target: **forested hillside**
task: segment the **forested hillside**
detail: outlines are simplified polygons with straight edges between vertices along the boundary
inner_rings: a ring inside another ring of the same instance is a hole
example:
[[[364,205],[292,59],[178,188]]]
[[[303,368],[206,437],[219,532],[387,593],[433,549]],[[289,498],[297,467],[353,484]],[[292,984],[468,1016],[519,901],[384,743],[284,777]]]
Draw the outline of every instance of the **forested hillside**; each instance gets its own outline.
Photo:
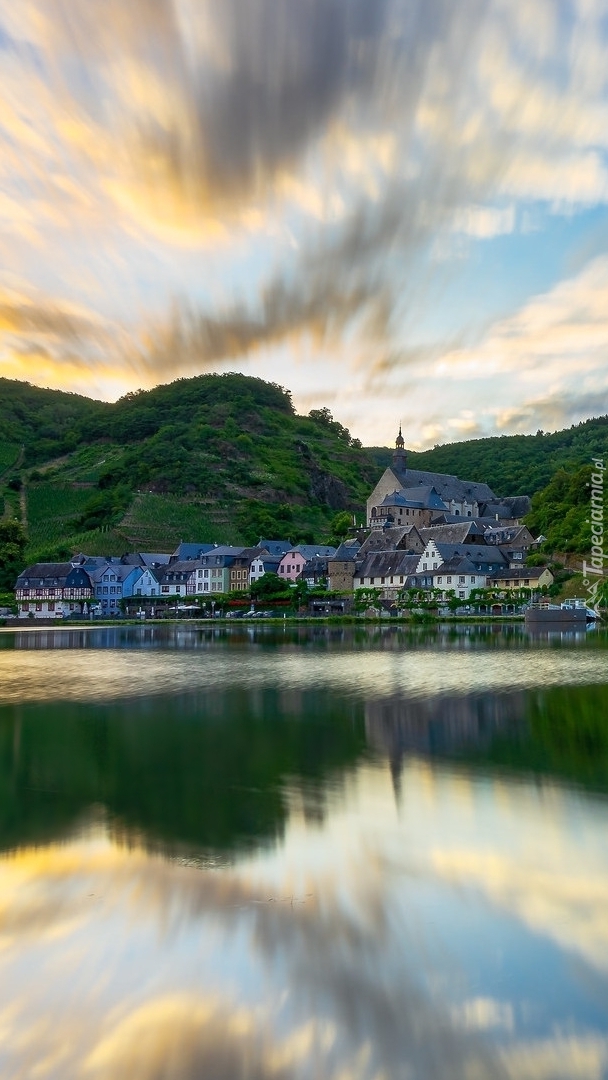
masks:
[[[307,416],[296,415],[289,392],[275,384],[236,374],[210,374],[130,394],[113,404],[0,379],[0,518],[19,520],[27,531],[26,559],[65,557],[77,550],[116,555],[130,549],[171,550],[182,540],[255,543],[261,535],[278,535],[305,542],[328,540],[332,518],[339,511],[355,512],[362,521],[365,500],[392,454],[391,448],[364,449],[326,409],[314,410]],[[463,478],[488,482],[498,495],[537,494],[530,523],[533,531],[546,533],[554,550],[586,550],[588,525],[585,521],[587,492],[582,471],[594,456],[608,456],[608,416],[557,433],[491,438],[439,446],[427,452],[408,455],[412,467],[455,473]],[[18,557],[11,539],[10,574]]]
[[[545,487],[559,469],[572,469],[590,462],[592,457],[608,457],[608,415],[580,423],[568,429],[552,433],[539,432],[535,435],[518,435],[494,437],[440,445],[424,453],[408,453],[408,461],[412,468],[451,473],[470,480],[489,483],[493,490],[500,496],[526,494],[531,495]],[[384,448],[370,448],[369,453],[381,469],[390,463],[392,450]]]
[[[378,472],[369,456],[326,409],[297,416],[289,392],[274,384],[235,374],[213,375],[190,379],[131,394],[112,405],[4,380],[0,387],[0,467],[4,513],[22,519],[28,531],[28,558],[60,556],[76,549],[119,554],[130,548],[165,549],[185,540],[255,543],[262,533],[311,542],[327,534],[333,516],[339,510],[361,511]]]

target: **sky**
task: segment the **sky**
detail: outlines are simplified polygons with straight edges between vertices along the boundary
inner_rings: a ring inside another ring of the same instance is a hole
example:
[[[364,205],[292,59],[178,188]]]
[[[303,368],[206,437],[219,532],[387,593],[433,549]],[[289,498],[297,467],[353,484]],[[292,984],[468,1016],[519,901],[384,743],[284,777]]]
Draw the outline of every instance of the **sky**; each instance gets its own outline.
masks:
[[[206,372],[240,371],[287,386],[300,413],[325,406],[365,444],[391,444],[400,422],[409,448],[486,435],[553,430],[608,412],[608,0],[244,0],[0,0],[0,375],[112,400],[128,392]]]

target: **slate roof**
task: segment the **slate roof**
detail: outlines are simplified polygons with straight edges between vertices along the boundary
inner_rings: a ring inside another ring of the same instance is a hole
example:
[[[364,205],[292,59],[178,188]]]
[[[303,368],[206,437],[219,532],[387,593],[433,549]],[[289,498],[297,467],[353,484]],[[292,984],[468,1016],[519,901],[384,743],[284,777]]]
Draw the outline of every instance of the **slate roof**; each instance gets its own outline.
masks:
[[[106,563],[93,569],[87,569],[91,580],[98,583],[102,580],[105,573],[111,570],[118,580],[122,582],[133,573],[138,570],[143,570],[143,567],[131,564],[113,564]]]
[[[426,527],[418,527],[418,531],[425,544],[430,538],[437,542],[461,544],[466,542],[485,543],[486,541],[483,528],[473,519],[458,517],[455,522],[439,525],[433,525]]]
[[[457,556],[470,560],[473,565],[479,569],[486,570],[494,566],[502,567],[507,565],[507,561],[501,551],[494,546],[465,544],[450,544],[436,543],[436,547],[444,562],[448,562]]]
[[[420,557],[418,554],[413,555],[407,554],[403,551],[390,550],[382,552],[370,552],[364,560],[358,565],[355,573],[357,577],[362,578],[368,577],[401,575],[406,576],[414,573]]]
[[[138,565],[146,567],[156,567],[168,564],[173,556],[167,553],[136,552],[127,554],[122,557],[122,562],[128,565]]]
[[[502,499],[495,498],[484,500],[480,507],[480,513],[484,516],[497,518],[522,518],[530,511],[531,503],[529,496],[516,496]]]
[[[454,475],[407,468],[406,472],[396,473],[403,482],[402,487],[408,491],[420,485],[434,488],[441,499],[454,499],[458,501],[477,501],[478,503],[494,501],[496,497],[488,484],[462,480]]]
[[[201,560],[184,560],[173,562],[158,569],[156,575],[159,583],[176,582],[184,582],[192,575],[201,564]]]
[[[328,570],[328,563],[329,561],[327,557],[318,557],[316,556],[311,559],[307,560],[299,576],[302,579],[313,577],[317,578],[327,576]]]
[[[448,575],[460,575],[467,574],[471,575],[475,574],[486,573],[486,570],[479,570],[470,560],[465,557],[456,557],[443,563],[437,568],[431,571],[429,570],[425,572],[433,577]]]
[[[384,529],[379,528],[373,529],[361,546],[358,555],[362,557],[373,551],[404,550],[408,549],[408,539],[415,537],[420,540],[420,532],[414,524]]]
[[[273,540],[262,538],[261,537],[258,543],[258,547],[263,548],[272,556],[279,556],[280,558],[290,550],[293,548],[289,540]]]
[[[173,554],[179,561],[198,559],[201,555],[213,549],[214,545],[210,543],[180,543]]]
[[[379,505],[390,507],[396,506],[420,508],[425,509],[447,510],[446,506],[433,486],[420,485],[399,490],[387,495]]]
[[[335,553],[330,561],[355,562],[361,547],[361,543],[355,539],[350,539],[342,542],[337,549]]]
[[[70,562],[53,562],[51,563],[37,563],[25,568],[17,579],[15,589],[27,588],[64,587],[67,579],[71,576],[76,587],[92,588],[89,573],[80,565],[75,566]]]
[[[335,555],[336,548],[332,546],[314,545],[293,545],[288,548],[288,552],[298,552],[307,560],[319,556],[331,557]]]
[[[256,557],[261,560],[265,573],[272,572],[276,572],[283,556],[275,556],[262,554]]]
[[[538,579],[548,568],[544,566],[532,567],[522,567],[501,569],[491,574],[491,580],[495,582],[502,579]]]

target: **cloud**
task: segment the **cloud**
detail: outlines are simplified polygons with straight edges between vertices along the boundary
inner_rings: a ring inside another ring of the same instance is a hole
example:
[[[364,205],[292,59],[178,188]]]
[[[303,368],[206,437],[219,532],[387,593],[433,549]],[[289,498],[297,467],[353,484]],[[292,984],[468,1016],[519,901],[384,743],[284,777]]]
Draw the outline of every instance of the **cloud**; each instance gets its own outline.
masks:
[[[472,255],[496,239],[528,231],[530,222],[608,205],[608,103],[605,84],[608,44],[600,8],[580,3],[569,13],[547,0],[528,0],[524,9],[501,0],[348,0],[224,0],[91,0],[85,5],[62,0],[0,0],[2,115],[0,119],[0,214],[6,226],[0,252],[65,319],[27,324],[34,311],[0,313],[13,326],[3,370],[65,385],[71,379],[118,390],[227,364],[279,367],[282,382],[293,345],[308,341],[333,375],[329,392],[342,392],[345,379],[365,389],[359,373],[367,364],[375,393],[393,396],[397,377],[414,375],[417,336],[428,339],[428,324],[441,323],[443,297]],[[507,392],[505,411],[541,398],[536,386],[519,387],[530,354],[532,379],[543,365],[551,394],[564,393],[549,331],[543,355],[514,328],[520,343],[517,400]],[[456,357],[453,342],[472,336],[459,324],[436,332],[453,381],[467,381],[473,393],[481,353],[466,348]],[[68,304],[96,308],[104,330],[67,318]],[[473,330],[479,338],[489,313],[479,310]],[[485,353],[485,375],[501,360]],[[492,264],[498,278],[512,270]]]

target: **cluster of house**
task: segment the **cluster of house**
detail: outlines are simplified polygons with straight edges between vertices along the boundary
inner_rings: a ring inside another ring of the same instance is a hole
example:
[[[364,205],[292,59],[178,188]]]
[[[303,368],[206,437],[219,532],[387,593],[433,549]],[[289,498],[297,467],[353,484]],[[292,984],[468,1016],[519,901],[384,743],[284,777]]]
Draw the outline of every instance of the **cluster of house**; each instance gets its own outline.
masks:
[[[26,618],[61,618],[74,614],[92,613],[110,618],[121,611],[121,601],[128,600],[149,604],[168,598],[208,597],[211,609],[219,595],[231,592],[247,592],[252,582],[269,572],[275,573],[286,582],[295,583],[309,567],[334,554],[336,549],[329,546],[291,545],[289,541],[261,539],[256,547],[251,548],[222,545],[181,543],[173,553],[131,552],[121,557],[77,555],[70,562],[34,564],[26,568],[17,579],[15,590],[19,616]]]
[[[446,599],[452,595],[466,603],[473,589],[490,588],[508,592],[523,587],[538,591],[554,580],[548,568],[525,566],[526,556],[545,538],[534,538],[520,519],[530,510],[527,496],[498,499],[488,485],[460,480],[457,476],[408,469],[403,437],[400,429],[391,466],[386,469],[367,502],[367,528],[356,531],[338,547],[292,544],[288,541],[261,539],[255,548],[183,543],[171,554],[137,552],[117,558],[79,555],[67,563],[43,563],[30,566],[20,575],[15,588],[20,617],[51,618],[89,611],[105,616],[118,614],[123,600],[133,598],[147,604],[165,598],[208,597],[211,608],[220,594],[249,591],[250,584],[271,571],[288,583],[304,580],[310,586],[326,585],[329,590],[349,594],[360,588],[378,589],[380,598],[389,604],[406,590],[435,590]]]

